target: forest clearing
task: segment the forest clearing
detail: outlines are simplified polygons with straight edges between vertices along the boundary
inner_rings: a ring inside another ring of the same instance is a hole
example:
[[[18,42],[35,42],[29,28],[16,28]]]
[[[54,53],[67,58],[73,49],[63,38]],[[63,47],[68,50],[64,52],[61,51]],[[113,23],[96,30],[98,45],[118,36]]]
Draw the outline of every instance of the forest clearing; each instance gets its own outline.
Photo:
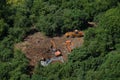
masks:
[[[0,80],[120,80],[120,0],[0,0]]]
[[[70,40],[71,40],[74,45],[72,47],[74,48],[72,49],[82,46],[83,42],[83,37],[68,38],[64,36],[59,37],[61,36],[50,38],[48,37],[43,35],[42,33],[38,32],[37,32],[32,35],[27,36],[24,40],[23,42],[15,44],[15,49],[16,49],[20,50],[19,49],[24,52],[26,56],[30,61],[30,65],[33,66],[37,64],[43,56],[45,58],[50,58],[55,56],[52,54],[51,48],[52,44],[51,44],[50,40],[53,40],[55,42],[56,48],[56,49],[60,49],[62,51],[63,57],[66,62],[67,58],[69,52],[66,47],[65,45],[65,41]]]

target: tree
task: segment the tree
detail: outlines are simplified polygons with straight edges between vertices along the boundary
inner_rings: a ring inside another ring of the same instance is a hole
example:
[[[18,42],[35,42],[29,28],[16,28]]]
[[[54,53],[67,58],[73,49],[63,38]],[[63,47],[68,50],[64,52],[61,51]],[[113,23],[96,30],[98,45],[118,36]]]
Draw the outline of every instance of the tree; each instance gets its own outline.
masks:
[[[0,37],[2,37],[6,35],[8,28],[7,30],[8,27],[7,22],[6,24],[2,18],[0,21]]]

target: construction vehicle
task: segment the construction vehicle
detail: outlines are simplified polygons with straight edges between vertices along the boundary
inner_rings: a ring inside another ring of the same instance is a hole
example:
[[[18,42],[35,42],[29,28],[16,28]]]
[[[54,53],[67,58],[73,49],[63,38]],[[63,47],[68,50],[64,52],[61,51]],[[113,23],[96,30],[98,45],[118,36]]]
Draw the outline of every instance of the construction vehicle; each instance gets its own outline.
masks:
[[[69,37],[73,38],[76,37],[83,37],[84,35],[85,34],[81,31],[75,30],[73,32],[69,32],[65,33],[65,35],[64,36],[68,38]]]

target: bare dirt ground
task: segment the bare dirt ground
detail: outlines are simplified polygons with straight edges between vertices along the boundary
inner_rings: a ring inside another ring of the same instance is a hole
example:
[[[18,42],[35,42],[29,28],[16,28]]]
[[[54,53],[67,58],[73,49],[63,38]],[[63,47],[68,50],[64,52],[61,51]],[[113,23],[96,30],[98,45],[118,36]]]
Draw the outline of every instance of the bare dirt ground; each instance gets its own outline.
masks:
[[[30,61],[30,65],[33,66],[35,66],[42,57],[49,58],[54,57],[54,56],[51,51],[51,45],[50,40],[53,39],[56,45],[57,49],[60,49],[62,51],[63,57],[65,61],[67,60],[68,52],[67,47],[66,49],[65,42],[66,40],[70,40],[72,41],[74,45],[73,44],[73,48],[80,47],[83,43],[83,37],[77,38],[66,38],[62,36],[61,37],[57,37],[49,38],[45,36],[41,33],[39,32],[37,32],[33,34],[26,37],[23,42],[15,44],[15,49],[20,49],[26,56]]]

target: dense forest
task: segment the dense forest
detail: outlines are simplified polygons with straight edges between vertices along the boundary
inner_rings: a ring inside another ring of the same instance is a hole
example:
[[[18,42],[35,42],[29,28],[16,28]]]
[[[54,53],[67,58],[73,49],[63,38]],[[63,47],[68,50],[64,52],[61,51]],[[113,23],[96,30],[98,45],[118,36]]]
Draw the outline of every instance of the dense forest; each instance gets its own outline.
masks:
[[[0,80],[120,80],[120,1],[118,0],[0,0]],[[85,32],[84,41],[84,45],[81,47],[74,49],[69,56],[68,61],[63,64],[55,63],[57,64],[52,64],[48,65],[50,66],[44,67],[39,64],[35,67],[34,72],[32,76],[30,76],[29,77],[27,68],[29,65],[29,61],[26,57],[21,51],[15,50],[14,49],[14,44],[23,41],[24,37],[29,34],[32,28],[34,28],[38,31],[42,32],[46,35],[51,37],[52,36],[56,36],[61,35],[68,31],[71,31],[75,29],[84,30]],[[90,27],[90,25],[88,25],[88,22],[94,22],[98,25],[95,27]]]

